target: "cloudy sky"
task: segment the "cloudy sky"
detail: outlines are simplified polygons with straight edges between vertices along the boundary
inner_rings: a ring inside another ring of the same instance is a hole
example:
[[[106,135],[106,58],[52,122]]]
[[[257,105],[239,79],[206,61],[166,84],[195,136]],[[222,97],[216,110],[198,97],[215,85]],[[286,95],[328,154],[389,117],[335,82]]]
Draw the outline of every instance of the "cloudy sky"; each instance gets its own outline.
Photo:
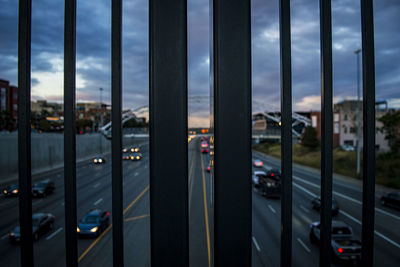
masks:
[[[110,103],[111,83],[110,67],[111,51],[110,0],[86,1],[78,0],[77,11],[77,101],[98,101],[100,97],[99,88],[104,88],[103,101]],[[61,102],[63,90],[63,0],[33,0],[32,41],[32,98]],[[320,110],[320,79],[319,0],[292,0],[292,34],[293,100],[294,110]],[[278,1],[252,0],[253,111],[267,110],[271,111],[279,110],[279,30]],[[123,90],[124,108],[135,108],[148,104],[148,0],[124,0],[123,29]],[[189,126],[208,126],[209,114],[209,42],[209,0],[188,0],[188,22],[189,96]],[[400,108],[400,0],[380,0],[374,2],[375,14],[376,99],[387,99],[390,107]],[[356,98],[356,56],[353,51],[361,47],[360,1],[352,0],[332,0],[334,101]],[[17,28],[18,0],[0,0],[0,78],[8,80],[13,84],[17,84]]]

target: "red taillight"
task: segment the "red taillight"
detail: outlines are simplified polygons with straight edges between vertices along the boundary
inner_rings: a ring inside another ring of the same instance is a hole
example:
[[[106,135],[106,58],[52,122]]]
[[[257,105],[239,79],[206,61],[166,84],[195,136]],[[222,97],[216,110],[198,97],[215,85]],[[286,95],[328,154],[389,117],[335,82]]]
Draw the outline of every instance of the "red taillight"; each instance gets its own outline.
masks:
[[[206,148],[206,152],[209,152],[208,148],[207,150]]]
[[[110,214],[108,211],[107,213],[108,217]]]
[[[338,252],[341,253],[343,252],[343,249],[342,248],[338,248]]]
[[[274,177],[274,173],[271,173],[271,177]]]
[[[263,165],[263,162],[258,163],[261,165]]]

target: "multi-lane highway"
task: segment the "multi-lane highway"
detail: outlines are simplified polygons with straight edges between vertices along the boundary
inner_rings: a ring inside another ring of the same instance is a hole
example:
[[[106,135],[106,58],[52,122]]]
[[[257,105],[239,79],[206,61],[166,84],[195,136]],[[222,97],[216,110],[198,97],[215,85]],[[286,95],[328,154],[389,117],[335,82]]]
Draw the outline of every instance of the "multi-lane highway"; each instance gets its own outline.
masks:
[[[126,266],[150,266],[149,173],[149,156],[147,143],[142,145],[143,159],[137,162],[125,161],[123,165],[124,170],[124,254]],[[200,153],[200,143],[198,137],[189,143],[189,192],[190,266],[212,266],[213,257],[212,178],[205,170],[209,161],[209,155]],[[319,213],[311,209],[311,199],[319,193],[319,174],[312,170],[295,166],[293,172],[293,266],[318,266],[318,247],[310,243],[308,236],[310,223],[319,220]],[[63,184],[63,171],[59,169],[34,177],[34,180],[50,178],[56,182],[56,192],[43,199],[33,199],[33,212],[50,212],[56,216],[55,228],[34,244],[35,266],[65,266],[65,258]],[[268,199],[253,190],[253,266],[279,266],[280,234],[280,199]],[[78,164],[77,173],[78,218],[81,218],[90,208],[99,208],[111,211],[111,164],[110,157],[104,165],[94,165],[90,162]],[[378,204],[376,209],[375,266],[397,266],[400,261],[400,212],[382,207]],[[341,210],[336,219],[341,220],[351,225],[357,238],[360,238],[361,204],[361,191],[359,183],[340,179],[334,181],[334,197],[338,200]],[[0,266],[19,266],[19,247],[8,243],[8,234],[18,222],[18,200],[14,198],[5,198],[1,196],[0,201]],[[78,239],[79,266],[112,266],[112,232],[110,227],[96,239]],[[262,159],[267,167],[279,168],[279,161],[254,151],[253,158]]]
[[[293,252],[293,266],[318,266],[319,248],[309,242],[309,224],[319,220],[320,213],[312,209],[311,200],[319,194],[320,176],[316,170],[295,165],[293,169],[293,236],[292,240]],[[256,251],[256,256],[253,260],[256,266],[279,266],[280,220],[280,199],[267,199],[254,190],[253,195],[253,247]],[[377,197],[376,199],[375,247],[375,266],[399,266],[400,260],[400,212],[381,206]],[[362,195],[361,182],[337,178],[333,182],[333,196],[338,202],[340,206],[339,214],[333,220],[340,220],[351,226],[357,239],[361,240],[361,213]],[[253,159],[260,159],[264,161],[264,168],[280,168],[280,162],[276,159],[269,157],[257,152],[253,152]],[[377,192],[377,196],[382,192]]]

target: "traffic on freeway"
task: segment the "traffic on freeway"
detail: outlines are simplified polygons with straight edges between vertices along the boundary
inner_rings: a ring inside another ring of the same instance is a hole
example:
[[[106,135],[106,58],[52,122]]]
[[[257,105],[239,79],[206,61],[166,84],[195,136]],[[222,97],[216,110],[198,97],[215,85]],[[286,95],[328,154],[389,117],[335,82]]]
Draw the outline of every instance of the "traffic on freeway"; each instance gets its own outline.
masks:
[[[111,163],[107,154],[102,156],[105,160],[102,164],[94,164],[93,159],[77,164],[78,219],[77,224],[79,262],[79,266],[112,266],[112,254]],[[253,184],[252,229],[252,266],[279,266],[280,236],[280,160],[253,151],[253,175],[247,179]],[[191,136],[189,144],[189,248],[189,266],[213,266],[213,166],[210,140]],[[148,141],[140,146],[141,159],[136,161],[129,159],[123,161],[124,213],[124,236],[125,262],[127,266],[150,266],[149,153]],[[318,266],[319,251],[320,179],[319,171],[294,164],[293,171],[293,266]],[[35,215],[33,233],[35,237],[34,247],[35,265],[40,266],[65,266],[63,169],[55,169],[33,177],[35,189],[40,181],[53,184],[54,192],[43,197],[33,199],[32,207]],[[357,181],[334,178],[333,193],[334,199],[332,207],[333,216],[332,243],[333,266],[359,266],[361,241],[361,184]],[[375,266],[397,266],[400,261],[400,211],[393,207],[386,192],[377,191],[376,200],[375,250]],[[0,215],[0,266],[19,266],[18,221],[18,198],[3,194],[0,198]],[[202,151],[206,142],[209,149],[209,153]],[[140,153],[126,151],[130,154]]]

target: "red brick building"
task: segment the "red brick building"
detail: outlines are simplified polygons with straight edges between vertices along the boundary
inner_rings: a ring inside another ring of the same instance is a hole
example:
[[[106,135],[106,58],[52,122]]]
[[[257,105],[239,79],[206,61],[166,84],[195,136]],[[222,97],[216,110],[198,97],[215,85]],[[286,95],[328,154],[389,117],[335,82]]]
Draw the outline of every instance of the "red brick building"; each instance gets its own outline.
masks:
[[[340,137],[339,120],[339,113],[334,111],[333,116],[333,147],[335,147],[339,146]],[[317,132],[318,140],[321,140],[321,112],[319,111],[313,111],[310,113],[311,125],[311,126],[315,128]]]
[[[17,87],[12,85],[10,85],[9,81],[1,79],[0,80],[0,111],[5,111],[5,110],[9,111],[12,118],[16,120],[18,113],[18,94]]]

